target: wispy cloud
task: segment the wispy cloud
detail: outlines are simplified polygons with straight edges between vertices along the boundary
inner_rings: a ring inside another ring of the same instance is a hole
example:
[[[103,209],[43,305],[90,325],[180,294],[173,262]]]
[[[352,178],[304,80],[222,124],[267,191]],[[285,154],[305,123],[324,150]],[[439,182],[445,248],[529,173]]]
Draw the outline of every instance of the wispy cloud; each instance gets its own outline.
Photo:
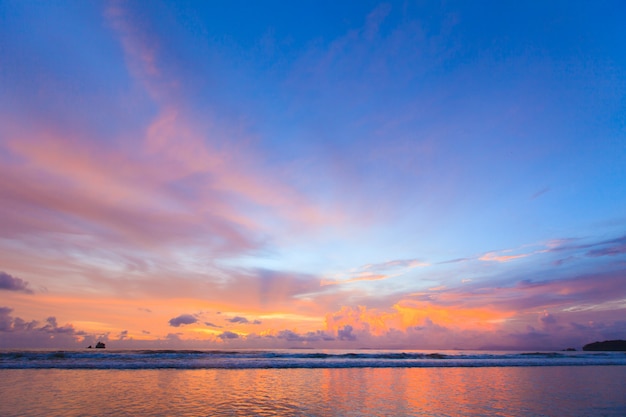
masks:
[[[395,260],[374,264],[367,264],[353,270],[343,273],[335,274],[328,278],[323,278],[320,283],[321,286],[336,285],[364,281],[378,281],[403,275],[413,268],[429,266],[429,264],[416,259],[402,259],[400,260]]]
[[[517,259],[524,258],[531,255],[529,254],[524,254],[506,255],[501,253],[506,253],[511,251],[505,251],[500,253],[496,252],[488,252],[481,256],[478,260],[484,261],[507,262]]]
[[[375,274],[367,272],[363,272],[351,278],[342,280],[337,280],[323,279],[319,282],[321,286],[336,285],[356,282],[363,281],[374,281],[387,279],[392,276],[380,274]]]

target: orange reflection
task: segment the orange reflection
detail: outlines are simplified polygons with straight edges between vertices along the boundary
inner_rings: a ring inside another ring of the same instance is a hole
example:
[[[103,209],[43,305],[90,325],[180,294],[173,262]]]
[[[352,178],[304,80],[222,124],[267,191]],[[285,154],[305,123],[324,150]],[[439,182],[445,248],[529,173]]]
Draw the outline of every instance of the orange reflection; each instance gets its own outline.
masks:
[[[626,382],[626,375],[620,367],[492,367],[488,368],[360,368],[338,369],[219,369],[185,370],[166,369],[138,370],[4,370],[0,383],[0,392],[6,394],[0,404],[0,415],[66,415],[71,416],[100,414],[119,415],[187,415],[288,416],[305,415],[328,416],[369,415],[385,416],[434,415],[458,416],[477,415],[621,415],[624,408],[623,386]]]

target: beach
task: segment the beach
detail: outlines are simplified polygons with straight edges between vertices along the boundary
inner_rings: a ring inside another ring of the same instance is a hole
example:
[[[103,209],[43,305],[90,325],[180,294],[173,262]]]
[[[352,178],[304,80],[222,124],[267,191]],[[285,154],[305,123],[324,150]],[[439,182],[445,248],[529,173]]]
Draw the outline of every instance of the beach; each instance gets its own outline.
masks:
[[[0,415],[5,417],[22,416],[321,416],[617,416],[626,415],[626,366],[503,366],[497,367],[374,368],[218,369],[0,369]]]

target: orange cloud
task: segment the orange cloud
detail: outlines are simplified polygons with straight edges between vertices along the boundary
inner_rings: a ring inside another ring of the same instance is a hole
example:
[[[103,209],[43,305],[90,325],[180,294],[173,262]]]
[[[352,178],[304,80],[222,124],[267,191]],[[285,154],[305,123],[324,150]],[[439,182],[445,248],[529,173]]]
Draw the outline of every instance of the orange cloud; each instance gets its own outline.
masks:
[[[362,281],[370,281],[383,280],[391,277],[388,275],[367,273],[363,273],[358,275],[359,276],[345,280],[341,280],[323,279],[319,282],[321,286],[336,285],[347,283],[357,282]]]
[[[430,323],[457,330],[495,330],[499,324],[512,317],[515,313],[509,312],[496,311],[486,308],[468,308],[435,306],[422,302],[406,300],[393,305],[392,311],[383,311],[376,309],[369,309],[363,305],[353,308],[344,306],[338,312],[327,314],[326,319],[326,329],[335,334],[346,326],[350,326],[356,332],[362,332],[375,336],[382,336],[391,331],[399,331],[403,332]]]
[[[429,264],[420,261],[416,259],[400,259],[374,264],[367,264],[355,269],[343,273],[335,274],[338,278],[333,279],[325,278],[321,280],[320,286],[335,285],[363,281],[374,281],[397,277],[406,273],[413,268],[428,266]]]
[[[479,258],[479,260],[484,261],[507,262],[516,259],[524,258],[532,254],[505,255],[498,255],[497,252],[488,252]]]

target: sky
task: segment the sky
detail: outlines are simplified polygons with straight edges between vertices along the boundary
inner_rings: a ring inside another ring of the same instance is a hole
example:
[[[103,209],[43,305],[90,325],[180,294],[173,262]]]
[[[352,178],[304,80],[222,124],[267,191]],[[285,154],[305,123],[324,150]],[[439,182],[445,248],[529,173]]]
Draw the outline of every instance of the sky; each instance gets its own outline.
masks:
[[[626,35],[625,2],[533,1],[297,1],[0,1],[0,348],[81,348],[102,340],[111,348],[563,349],[601,340],[626,338]]]

